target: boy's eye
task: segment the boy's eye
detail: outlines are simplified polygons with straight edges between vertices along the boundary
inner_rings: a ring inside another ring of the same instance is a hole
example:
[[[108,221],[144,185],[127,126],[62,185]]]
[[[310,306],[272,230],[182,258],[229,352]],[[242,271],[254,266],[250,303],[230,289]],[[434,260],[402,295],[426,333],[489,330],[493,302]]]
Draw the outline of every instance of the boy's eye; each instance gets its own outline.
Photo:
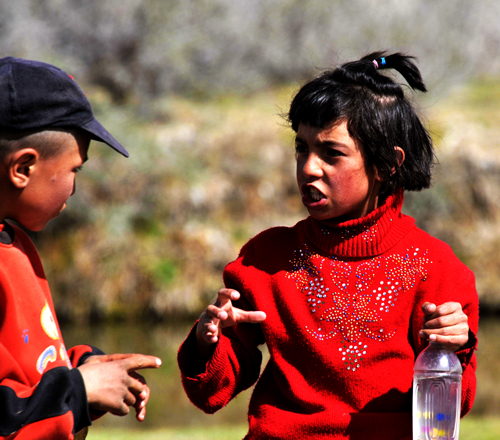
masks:
[[[307,151],[307,147],[305,145],[301,144],[296,144],[295,146],[295,150],[296,154],[300,154],[308,152]]]
[[[74,172],[77,173],[83,169],[83,165],[80,166],[74,169]]]

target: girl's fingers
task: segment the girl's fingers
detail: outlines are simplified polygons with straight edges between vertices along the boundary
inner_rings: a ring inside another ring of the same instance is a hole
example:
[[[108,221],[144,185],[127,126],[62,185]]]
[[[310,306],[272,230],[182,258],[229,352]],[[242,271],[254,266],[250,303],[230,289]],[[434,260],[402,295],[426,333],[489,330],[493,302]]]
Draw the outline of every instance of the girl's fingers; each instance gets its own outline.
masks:
[[[440,343],[446,345],[455,350],[461,347],[467,343],[468,339],[462,335],[458,336],[447,336],[436,334],[432,334],[428,337],[430,341]]]
[[[219,290],[218,295],[218,301],[220,300],[224,300],[228,301],[232,300],[236,300],[240,298],[240,294],[237,290],[227,288],[223,288]]]
[[[240,313],[240,317],[239,322],[257,323],[262,322],[266,319],[266,315],[265,312],[259,311],[253,311],[245,312],[247,311],[243,311]]]
[[[456,326],[466,326],[468,321],[467,315],[460,310],[454,313],[446,315],[441,316],[431,319],[424,323],[424,329],[435,329]]]
[[[463,313],[461,304],[457,302],[447,302],[442,304],[438,306],[432,303],[427,302],[422,305],[422,310],[424,313],[426,320],[430,320],[442,316],[450,315],[456,313]]]

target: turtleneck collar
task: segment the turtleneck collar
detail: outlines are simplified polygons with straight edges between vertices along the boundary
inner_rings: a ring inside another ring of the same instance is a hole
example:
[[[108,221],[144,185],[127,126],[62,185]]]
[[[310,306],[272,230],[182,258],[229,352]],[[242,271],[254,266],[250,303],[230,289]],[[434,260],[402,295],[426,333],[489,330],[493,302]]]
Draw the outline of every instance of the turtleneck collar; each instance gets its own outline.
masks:
[[[321,222],[310,217],[306,219],[305,227],[308,238],[321,250],[339,257],[351,257],[355,258],[372,257],[382,254],[398,243],[409,231],[414,225],[414,219],[401,213],[405,193],[401,189],[386,199],[385,203],[364,217],[344,222],[334,226],[328,226]]]

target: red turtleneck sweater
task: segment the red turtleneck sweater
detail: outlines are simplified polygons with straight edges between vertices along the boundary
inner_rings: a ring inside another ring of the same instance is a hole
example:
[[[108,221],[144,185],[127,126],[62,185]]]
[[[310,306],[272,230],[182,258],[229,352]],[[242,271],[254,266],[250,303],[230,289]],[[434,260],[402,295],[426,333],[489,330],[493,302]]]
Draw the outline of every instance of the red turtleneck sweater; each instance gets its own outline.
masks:
[[[426,344],[417,336],[425,320],[420,306],[426,301],[441,304],[448,301],[459,301],[469,318],[469,342],[457,353],[463,365],[462,416],[471,409],[475,393],[475,354],[478,319],[478,301],[473,274],[453,253],[449,246],[417,228],[412,218],[402,214],[403,192],[388,198],[385,204],[365,217],[330,228],[310,217],[291,228],[279,227],[262,232],[244,246],[237,260],[229,264],[223,273],[226,285],[239,291],[243,296],[235,306],[265,312],[268,318],[261,324],[244,324],[224,329],[210,360],[204,365],[196,358],[196,338],[193,330],[181,347],[178,358],[185,390],[193,403],[208,413],[216,412],[241,391],[258,381],[250,401],[248,439],[375,439],[380,440],[411,439],[412,374],[415,358]],[[271,358],[260,377],[261,354],[257,346],[266,342]]]

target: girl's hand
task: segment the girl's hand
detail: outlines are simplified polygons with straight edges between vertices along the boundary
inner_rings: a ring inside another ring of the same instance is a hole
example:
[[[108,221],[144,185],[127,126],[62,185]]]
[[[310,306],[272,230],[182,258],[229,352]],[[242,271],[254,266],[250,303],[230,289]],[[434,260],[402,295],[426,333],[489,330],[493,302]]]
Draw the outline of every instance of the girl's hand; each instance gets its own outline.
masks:
[[[460,303],[452,302],[447,302],[437,306],[432,303],[427,302],[421,305],[424,313],[425,322],[423,328],[419,333],[420,337],[446,346],[452,350],[457,351],[467,343],[469,329],[467,316],[463,311]]]
[[[217,300],[205,310],[200,317],[197,327],[196,332],[199,347],[207,347],[207,344],[215,344],[218,340],[222,328],[235,325],[239,323],[258,323],[264,321],[266,317],[265,313],[260,311],[246,311],[233,307],[232,300],[236,300],[240,298],[240,293],[232,289],[224,288],[218,292]]]

